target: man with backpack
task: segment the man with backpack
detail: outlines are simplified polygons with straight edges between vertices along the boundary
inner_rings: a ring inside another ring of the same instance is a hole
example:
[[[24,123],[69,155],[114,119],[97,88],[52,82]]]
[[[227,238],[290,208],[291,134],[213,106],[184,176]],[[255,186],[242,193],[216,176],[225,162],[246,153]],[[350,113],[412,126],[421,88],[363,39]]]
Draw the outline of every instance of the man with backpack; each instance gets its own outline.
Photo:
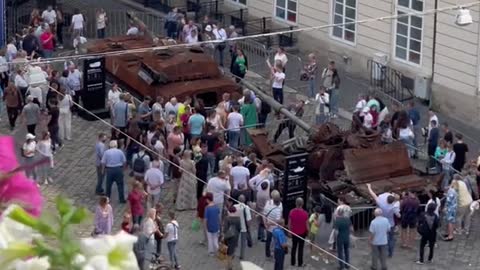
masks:
[[[435,211],[437,206],[435,203],[428,204],[426,213],[420,218],[418,223],[417,230],[421,236],[420,247],[420,259],[415,263],[420,264],[424,264],[424,250],[428,242],[429,247],[429,251],[428,262],[430,263],[432,262],[435,245],[436,239],[436,232],[439,226],[439,217],[435,213]]]
[[[141,181],[144,177],[146,172],[150,167],[150,161],[151,163],[150,156],[146,153],[146,149],[142,148],[139,149],[138,153],[135,153],[132,158],[132,176],[137,180]]]

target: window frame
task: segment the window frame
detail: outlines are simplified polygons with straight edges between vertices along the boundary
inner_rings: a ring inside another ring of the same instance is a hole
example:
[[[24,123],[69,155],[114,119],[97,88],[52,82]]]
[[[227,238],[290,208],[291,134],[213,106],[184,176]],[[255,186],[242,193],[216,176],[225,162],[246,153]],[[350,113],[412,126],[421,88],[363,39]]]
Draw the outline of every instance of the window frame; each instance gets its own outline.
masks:
[[[342,37],[337,37],[339,36],[334,35],[334,31],[335,27],[331,27],[331,28],[329,32],[332,39],[336,40],[351,46],[355,46],[357,42],[358,34],[357,36],[358,24],[355,24],[355,30],[353,31],[349,29],[348,28],[347,30],[345,25],[340,26],[342,31]],[[342,17],[342,23],[345,23],[346,18],[346,12],[347,8],[348,8],[352,9],[351,5],[347,7],[346,2],[349,0],[332,0],[331,2],[331,6],[330,10],[331,10],[330,22],[331,24],[335,24],[336,8],[337,2],[342,2],[341,4],[343,7],[343,11],[342,9],[343,14],[339,15],[337,15]],[[357,21],[358,19],[358,2],[361,0],[355,0],[355,7],[353,8],[355,12],[355,19],[352,21]],[[353,42],[345,38],[345,34],[346,30],[348,32],[352,32],[354,36],[354,40]],[[351,20],[350,18],[347,19]]]
[[[300,0],[284,0],[285,2],[285,6],[281,7],[282,6],[277,6],[277,1],[279,0],[273,0],[273,16],[272,16],[274,19],[290,25],[297,25],[299,20],[299,6]],[[295,2],[296,4],[296,9],[295,11],[291,10],[288,9],[288,3],[290,2]],[[285,17],[281,17],[277,16],[277,8],[283,9],[285,13]],[[289,11],[295,14],[295,22],[293,21],[288,20],[288,13]]]
[[[423,61],[423,57],[424,47],[423,49],[424,38],[425,20],[424,15],[419,13],[424,11],[426,3],[424,0],[406,0],[410,3],[408,8],[398,3],[402,0],[396,0],[395,10],[395,14],[404,13],[418,13],[417,16],[413,14],[402,18],[407,18],[408,23],[400,22],[398,18],[395,19],[394,28],[394,39],[392,52],[393,56],[392,58],[396,61],[402,63],[413,66],[418,67],[422,66]],[[398,46],[406,51],[406,58],[404,59],[397,56],[397,46],[398,35],[407,39],[406,48],[400,45]],[[415,38],[411,38],[411,28],[416,29],[421,31],[420,40]],[[420,43],[420,51],[415,51],[410,48],[410,44],[411,40],[416,41]],[[402,34],[398,34],[398,23],[407,26],[407,35]],[[414,9],[412,5],[413,1],[423,2],[422,11]],[[412,25],[412,17],[417,17],[421,19],[421,26],[420,28],[416,26]],[[419,62],[417,63],[410,60],[410,52],[412,52],[419,55]]]

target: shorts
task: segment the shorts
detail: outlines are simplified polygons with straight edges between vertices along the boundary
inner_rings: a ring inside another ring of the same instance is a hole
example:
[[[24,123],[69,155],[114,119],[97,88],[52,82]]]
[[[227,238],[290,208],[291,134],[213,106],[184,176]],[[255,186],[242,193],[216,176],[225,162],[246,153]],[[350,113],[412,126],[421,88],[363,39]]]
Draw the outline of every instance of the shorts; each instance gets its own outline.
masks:
[[[410,219],[402,219],[401,222],[401,228],[404,229],[410,228],[412,229],[416,227],[416,219],[412,218]]]

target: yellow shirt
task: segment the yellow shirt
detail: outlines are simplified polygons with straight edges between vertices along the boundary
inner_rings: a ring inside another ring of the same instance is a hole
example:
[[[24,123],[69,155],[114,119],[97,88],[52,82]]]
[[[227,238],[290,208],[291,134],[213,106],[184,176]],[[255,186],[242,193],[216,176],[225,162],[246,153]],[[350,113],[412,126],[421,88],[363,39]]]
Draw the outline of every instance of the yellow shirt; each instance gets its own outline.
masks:
[[[182,103],[180,103],[178,108],[177,115],[177,125],[181,127],[182,127],[181,116],[186,113],[185,112],[186,106]]]

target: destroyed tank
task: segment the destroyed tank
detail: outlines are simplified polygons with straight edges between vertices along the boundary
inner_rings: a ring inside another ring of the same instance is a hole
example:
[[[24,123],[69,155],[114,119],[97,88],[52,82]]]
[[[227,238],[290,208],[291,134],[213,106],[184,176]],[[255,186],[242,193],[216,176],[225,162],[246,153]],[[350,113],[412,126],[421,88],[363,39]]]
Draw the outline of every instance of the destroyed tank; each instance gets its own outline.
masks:
[[[223,93],[229,93],[236,97],[240,96],[240,88],[231,78],[224,76],[214,59],[205,53],[202,47],[181,47],[165,49],[140,50],[125,54],[113,54],[105,56],[107,75],[113,80],[137,95],[154,97],[161,96],[167,99],[174,96],[180,100],[188,96],[197,99],[202,99],[207,107],[215,105],[220,101]],[[102,53],[149,48],[171,44],[169,40],[155,38],[153,40],[146,36],[118,36],[94,41],[86,45],[88,53]]]

